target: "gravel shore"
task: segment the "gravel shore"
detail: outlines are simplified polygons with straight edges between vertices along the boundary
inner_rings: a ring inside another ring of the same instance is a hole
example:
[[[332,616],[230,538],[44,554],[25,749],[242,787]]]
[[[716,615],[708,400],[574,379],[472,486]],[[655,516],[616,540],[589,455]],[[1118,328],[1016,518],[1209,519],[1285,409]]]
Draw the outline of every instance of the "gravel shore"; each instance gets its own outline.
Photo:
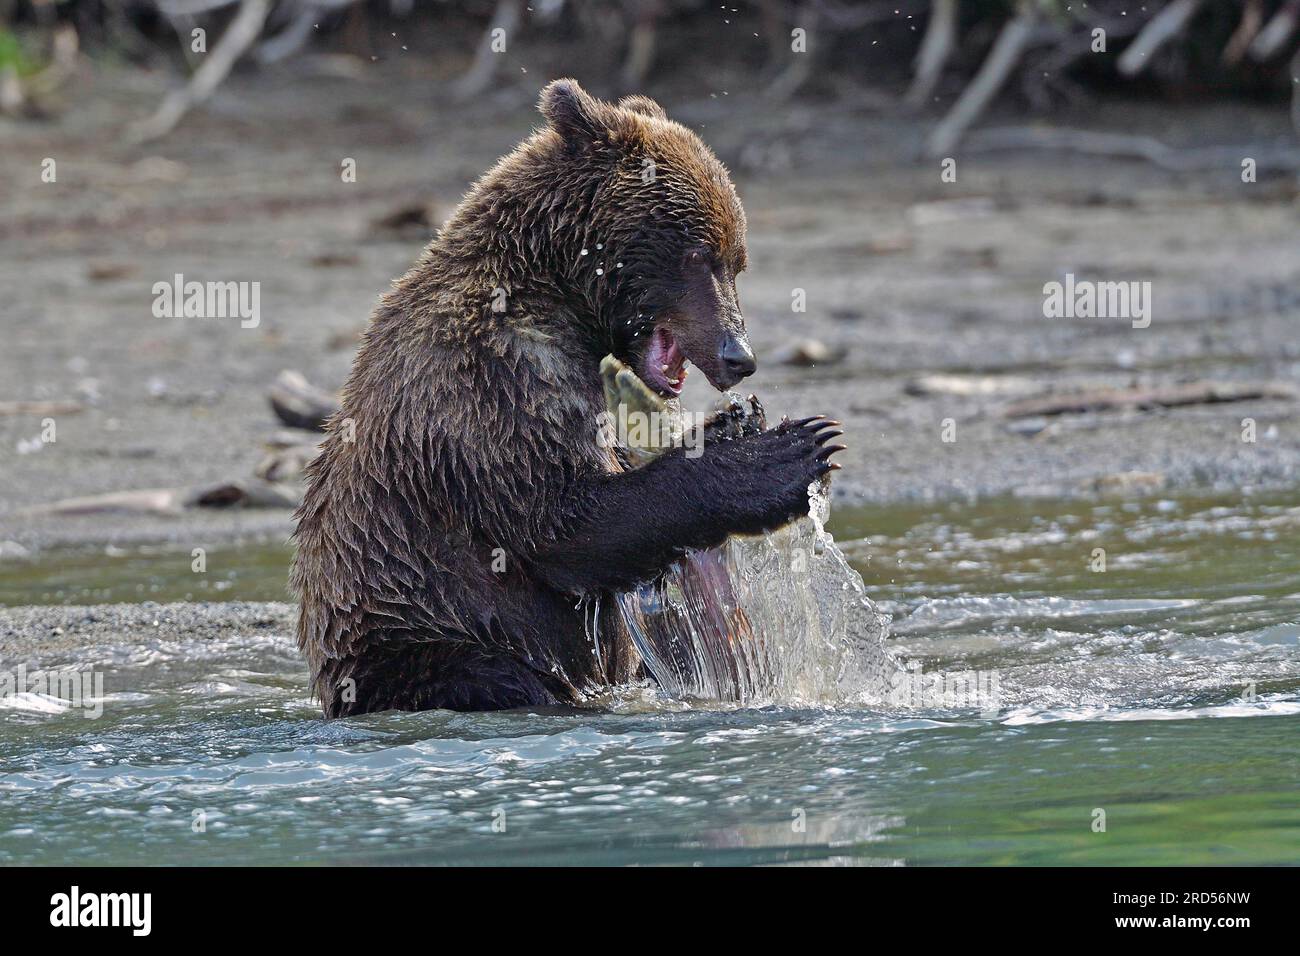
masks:
[[[0,661],[54,666],[67,660],[82,661],[87,649],[106,644],[119,644],[127,634],[135,640],[177,641],[199,639],[218,639],[237,633],[283,634],[286,640],[292,640],[297,612],[296,605],[280,602],[230,602],[166,603],[145,602],[90,605],[0,607]]]
[[[1300,383],[1299,301],[1273,293],[1300,287],[1300,208],[1294,176],[1241,183],[1238,168],[1177,174],[1127,160],[1040,153],[960,156],[956,183],[941,182],[938,163],[915,158],[925,125],[814,101],[775,115],[760,99],[654,89],[671,114],[693,125],[732,167],[750,219],[751,267],[740,288],[761,370],[749,384],[774,415],[826,413],[843,420],[847,445],[834,491],[840,501],[903,501],[1005,494],[1065,495],[1202,486],[1233,488],[1300,481],[1298,403],[1287,398],[1029,418],[1007,417],[1011,401],[1084,388],[1163,387],[1185,380]],[[301,369],[313,383],[335,389],[345,378],[356,336],[377,297],[417,256],[422,240],[372,229],[372,221],[414,201],[450,209],[468,183],[539,121],[527,101],[482,109],[429,101],[433,78],[408,69],[382,76],[392,92],[379,109],[370,86],[286,71],[282,82],[250,91],[234,76],[222,94],[240,110],[200,109],[177,134],[146,151],[122,145],[116,131],[158,93],[102,85],[53,126],[9,131],[4,149],[19,176],[0,178],[0,281],[5,285],[5,346],[0,351],[0,402],[77,402],[76,412],[0,414],[0,553],[28,553],[55,544],[282,540],[292,530],[288,509],[37,517],[26,510],[62,498],[134,489],[201,485],[249,475],[278,429],[265,400],[267,387],[281,368]],[[1142,133],[1179,145],[1275,140],[1288,132],[1277,111],[1111,104],[1052,122]],[[260,281],[262,321],[160,319],[151,314],[152,284],[180,274],[199,280]],[[1115,319],[1045,318],[1043,286],[1068,274],[1104,281],[1151,282],[1154,306],[1150,328]],[[836,360],[805,367],[792,360],[807,338],[824,345]],[[32,186],[45,156],[59,159],[58,183]],[[698,374],[688,384],[687,402],[711,402]],[[357,183],[339,181],[342,158],[357,159]],[[49,416],[58,424],[55,443],[37,441]],[[1242,441],[1244,419],[1255,422],[1256,442]]]

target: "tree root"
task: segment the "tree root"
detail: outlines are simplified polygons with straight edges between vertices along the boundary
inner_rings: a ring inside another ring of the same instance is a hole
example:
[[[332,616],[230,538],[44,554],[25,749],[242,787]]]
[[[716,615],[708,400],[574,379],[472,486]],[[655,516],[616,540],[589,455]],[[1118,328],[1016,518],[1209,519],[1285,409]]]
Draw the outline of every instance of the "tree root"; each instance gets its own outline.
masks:
[[[965,89],[955,105],[932,132],[927,143],[927,154],[933,157],[945,157],[957,146],[967,130],[982,114],[1027,50],[1037,30],[1039,19],[1033,0],[1020,0],[1016,15],[1004,25],[991,51],[972,81]]]
[[[152,116],[133,125],[127,132],[127,141],[137,144],[160,138],[173,130],[193,107],[207,100],[226,77],[235,64],[258,40],[270,8],[270,0],[241,0],[239,9],[229,26],[209,56],[194,73],[185,86],[168,94]]]

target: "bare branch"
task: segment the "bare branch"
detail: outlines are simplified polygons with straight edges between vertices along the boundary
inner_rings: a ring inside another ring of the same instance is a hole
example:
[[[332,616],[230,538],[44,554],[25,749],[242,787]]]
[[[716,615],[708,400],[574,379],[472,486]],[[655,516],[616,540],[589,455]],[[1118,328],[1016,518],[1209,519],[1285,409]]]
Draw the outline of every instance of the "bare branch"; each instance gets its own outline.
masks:
[[[169,133],[194,106],[205,101],[227,76],[234,65],[253,45],[260,34],[270,8],[269,0],[242,0],[239,10],[209,56],[195,72],[185,86],[168,94],[152,116],[134,125],[128,132],[129,142],[140,143],[159,138]]]
[[[1300,22],[1300,0],[1288,0],[1254,39],[1249,49],[1249,55],[1256,61],[1266,61],[1281,51],[1294,34]]]
[[[971,134],[965,146],[966,152],[988,152],[1019,149],[1040,149],[1070,151],[1085,154],[1141,160],[1171,171],[1211,170],[1238,167],[1242,156],[1250,156],[1256,160],[1258,168],[1285,171],[1300,169],[1300,156],[1291,144],[1273,146],[1258,144],[1195,148],[1174,148],[1152,137],[1063,128],[1013,126],[987,129]]]
[[[1293,85],[1292,90],[1291,116],[1294,130],[1300,136],[1300,50],[1297,51],[1290,64],[1290,71]]]
[[[914,109],[920,109],[928,103],[940,79],[944,68],[956,42],[957,10],[956,0],[935,0],[925,35],[917,57],[915,77],[904,99],[907,106]]]
[[[638,0],[626,56],[621,73],[621,83],[623,88],[633,91],[640,90],[652,64],[656,45],[657,24],[662,12],[661,0]]]
[[[1169,5],[1163,8],[1152,18],[1120,57],[1117,67],[1121,75],[1128,77],[1136,76],[1144,70],[1161,47],[1177,36],[1200,7],[1202,0],[1174,0]]]
[[[496,69],[498,55],[492,48],[494,34],[499,28],[508,36],[518,25],[522,9],[522,0],[499,0],[492,19],[484,33],[470,68],[456,85],[456,95],[463,100],[479,94],[486,90],[491,81]]]
[[[927,144],[927,153],[932,156],[944,156],[951,152],[960,141],[968,128],[983,112],[1019,62],[1034,36],[1038,23],[1038,15],[1032,0],[1020,0],[1017,14],[1005,24],[988,56],[975,77],[949,112],[932,132]]]
[[[1105,388],[1027,399],[1011,403],[1003,409],[1004,417],[1011,418],[1049,416],[1130,408],[1175,407],[1199,404],[1215,404],[1264,399],[1293,400],[1298,396],[1290,385],[1268,382],[1216,382],[1202,381],[1167,386],[1127,388]]]
[[[1264,14],[1262,0],[1246,0],[1238,27],[1225,47],[1222,58],[1225,65],[1230,66],[1236,65],[1245,55],[1248,48],[1257,36],[1263,24]]]
[[[813,2],[806,2],[797,7],[795,15],[795,26],[804,28],[809,44],[805,52],[793,54],[790,63],[772,82],[765,91],[766,96],[776,102],[785,101],[801,88],[812,74],[818,39],[814,37],[819,21],[819,6]]]

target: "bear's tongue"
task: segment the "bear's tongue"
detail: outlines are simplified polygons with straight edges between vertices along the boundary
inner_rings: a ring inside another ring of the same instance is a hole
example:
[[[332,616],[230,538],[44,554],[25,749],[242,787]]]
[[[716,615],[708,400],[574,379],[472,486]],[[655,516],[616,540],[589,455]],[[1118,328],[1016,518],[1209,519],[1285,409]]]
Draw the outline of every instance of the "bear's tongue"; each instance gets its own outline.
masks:
[[[686,374],[685,363],[686,359],[673,337],[665,327],[655,329],[646,355],[643,379],[648,385],[664,394],[675,395],[680,394]]]

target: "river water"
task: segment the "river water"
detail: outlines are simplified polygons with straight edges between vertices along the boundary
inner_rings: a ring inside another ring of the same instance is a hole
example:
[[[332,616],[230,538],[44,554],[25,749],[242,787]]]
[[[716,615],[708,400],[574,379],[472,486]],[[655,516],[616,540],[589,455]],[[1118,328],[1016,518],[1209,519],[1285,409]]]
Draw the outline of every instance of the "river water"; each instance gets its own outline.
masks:
[[[836,512],[829,525],[879,608],[894,617],[886,646],[910,668],[905,697],[883,706],[712,706],[666,701],[649,688],[628,688],[589,711],[388,714],[324,723],[306,693],[306,675],[288,634],[263,630],[169,640],[128,633],[84,651],[39,649],[2,667],[95,667],[105,675],[104,713],[95,720],[29,698],[0,698],[0,863],[446,863],[1161,864],[1300,863],[1300,491],[1283,493],[1066,502],[1018,499]],[[0,604],[194,600],[282,600],[287,550],[268,547],[209,553],[207,574],[191,574],[189,553],[69,553],[0,564]],[[997,689],[996,707],[966,693],[972,683]]]

